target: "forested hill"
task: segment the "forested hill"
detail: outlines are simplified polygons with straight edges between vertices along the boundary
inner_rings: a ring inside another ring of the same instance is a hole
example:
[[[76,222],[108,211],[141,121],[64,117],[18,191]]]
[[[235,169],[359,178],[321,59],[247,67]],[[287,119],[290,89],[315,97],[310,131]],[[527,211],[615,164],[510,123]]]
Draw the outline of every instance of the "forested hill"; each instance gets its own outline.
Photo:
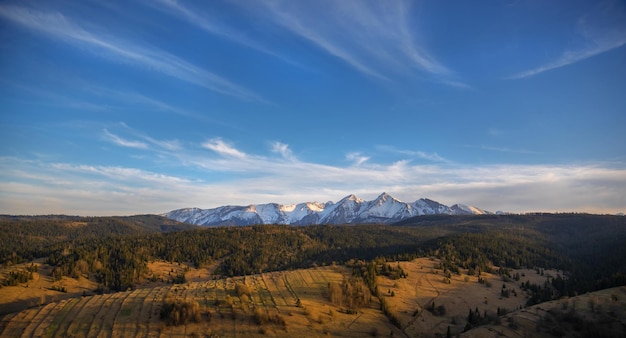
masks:
[[[97,217],[88,217],[60,215],[19,216],[5,215],[0,215],[0,224],[4,225],[15,224],[19,224],[14,230],[20,234],[38,236],[58,236],[72,238],[95,235],[96,236],[107,236],[112,234],[121,235],[125,235],[155,232],[165,232],[187,230],[191,230],[197,228],[197,226],[179,222],[161,216],[146,214],[147,215],[123,216]]]
[[[346,262],[350,260],[406,260],[421,256],[435,256],[441,259],[445,268],[454,273],[461,268],[479,272],[499,268],[537,267],[567,270],[555,287],[561,296],[626,284],[626,217],[576,214],[542,215],[423,216],[394,225],[322,225],[295,227],[286,225],[266,225],[207,228],[185,225],[154,216],[87,218],[57,217],[22,218],[18,217],[0,217],[0,264],[13,264],[47,256],[47,262],[54,266],[56,275],[93,274],[105,288],[124,290],[142,280],[148,260],[159,259],[202,266],[221,259],[217,272],[230,276]],[[194,230],[170,231],[190,228]]]
[[[51,247],[55,247],[59,243],[65,243],[70,244],[74,241],[92,238],[108,238],[114,236],[129,236],[145,234],[189,230],[197,228],[196,226],[178,222],[156,215],[142,215],[122,217],[88,217],[57,215],[33,216],[20,216],[0,215],[0,262],[5,263],[13,257],[25,259],[30,259],[47,256]]]
[[[590,291],[618,285],[626,285],[626,217],[622,216],[568,213],[560,214],[537,213],[521,215],[498,215],[452,216],[441,215],[417,217],[398,222],[394,225],[400,227],[448,229],[453,234],[438,239],[429,246],[452,250],[446,255],[466,258],[474,256],[491,256],[495,265],[512,267],[527,266],[532,260],[540,257],[548,260],[551,266],[569,271],[571,282],[575,282],[577,291]]]

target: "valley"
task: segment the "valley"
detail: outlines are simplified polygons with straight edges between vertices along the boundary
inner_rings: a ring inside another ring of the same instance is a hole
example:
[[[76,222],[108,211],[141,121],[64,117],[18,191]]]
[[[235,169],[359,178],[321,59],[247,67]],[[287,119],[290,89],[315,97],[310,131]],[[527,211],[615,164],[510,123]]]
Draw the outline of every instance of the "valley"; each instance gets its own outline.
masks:
[[[507,337],[589,336],[589,332],[599,332],[601,337],[621,337],[626,331],[625,217],[577,214],[534,214],[526,215],[421,216],[390,225],[379,224],[294,226],[266,225],[218,227],[197,227],[156,216],[85,218],[70,216],[0,217],[0,335],[10,337],[183,337],[299,336],[314,337],[434,337],[455,336],[480,337],[497,335]]]

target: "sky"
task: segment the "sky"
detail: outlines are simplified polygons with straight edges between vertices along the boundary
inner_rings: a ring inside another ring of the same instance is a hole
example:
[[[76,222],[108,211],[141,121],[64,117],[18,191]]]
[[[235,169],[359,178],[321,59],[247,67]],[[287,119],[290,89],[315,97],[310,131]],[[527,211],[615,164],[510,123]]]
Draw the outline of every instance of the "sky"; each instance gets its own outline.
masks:
[[[337,201],[350,193],[369,201],[384,191],[407,203],[426,197],[448,205],[463,203],[491,211],[528,212],[532,211],[610,213],[626,212],[626,1],[551,0],[417,1],[236,1],[133,0],[129,1],[5,1],[0,2],[0,214],[126,215],[164,212],[185,207],[213,208],[224,205]]]

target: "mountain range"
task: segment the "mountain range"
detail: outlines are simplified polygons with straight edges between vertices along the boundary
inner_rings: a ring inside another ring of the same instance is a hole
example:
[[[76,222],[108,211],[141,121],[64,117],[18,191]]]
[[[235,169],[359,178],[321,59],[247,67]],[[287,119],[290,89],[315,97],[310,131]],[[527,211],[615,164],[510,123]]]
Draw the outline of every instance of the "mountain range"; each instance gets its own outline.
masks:
[[[254,204],[246,206],[223,206],[211,209],[187,208],[174,210],[162,215],[170,219],[182,222],[204,226],[270,224],[308,225],[315,224],[386,223],[392,223],[416,216],[441,214],[450,215],[474,215],[491,213],[475,207],[461,204],[455,204],[450,207],[432,200],[421,198],[412,203],[406,203],[399,200],[386,193],[382,194],[372,201],[365,201],[353,195],[347,196],[335,203],[329,201],[325,203],[313,202],[285,205],[275,203],[261,204]]]

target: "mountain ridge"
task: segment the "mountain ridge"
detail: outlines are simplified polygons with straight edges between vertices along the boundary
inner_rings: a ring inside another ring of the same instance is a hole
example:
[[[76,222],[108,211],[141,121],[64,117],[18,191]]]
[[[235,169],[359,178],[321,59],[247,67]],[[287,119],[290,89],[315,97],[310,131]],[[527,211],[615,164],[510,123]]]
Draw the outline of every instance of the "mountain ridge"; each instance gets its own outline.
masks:
[[[239,206],[227,205],[209,209],[191,208],[176,209],[161,215],[170,219],[182,222],[205,226],[233,225],[240,226],[259,224],[277,224],[300,225],[325,224],[378,223],[389,224],[416,216],[441,214],[446,215],[478,215],[491,213],[473,206],[458,204],[448,206],[426,198],[421,198],[411,203],[403,202],[384,192],[375,199],[368,201],[359,198],[352,194],[345,197],[335,203],[331,201],[325,203],[313,202],[306,202],[284,205],[276,203],[252,204],[245,206]]]

